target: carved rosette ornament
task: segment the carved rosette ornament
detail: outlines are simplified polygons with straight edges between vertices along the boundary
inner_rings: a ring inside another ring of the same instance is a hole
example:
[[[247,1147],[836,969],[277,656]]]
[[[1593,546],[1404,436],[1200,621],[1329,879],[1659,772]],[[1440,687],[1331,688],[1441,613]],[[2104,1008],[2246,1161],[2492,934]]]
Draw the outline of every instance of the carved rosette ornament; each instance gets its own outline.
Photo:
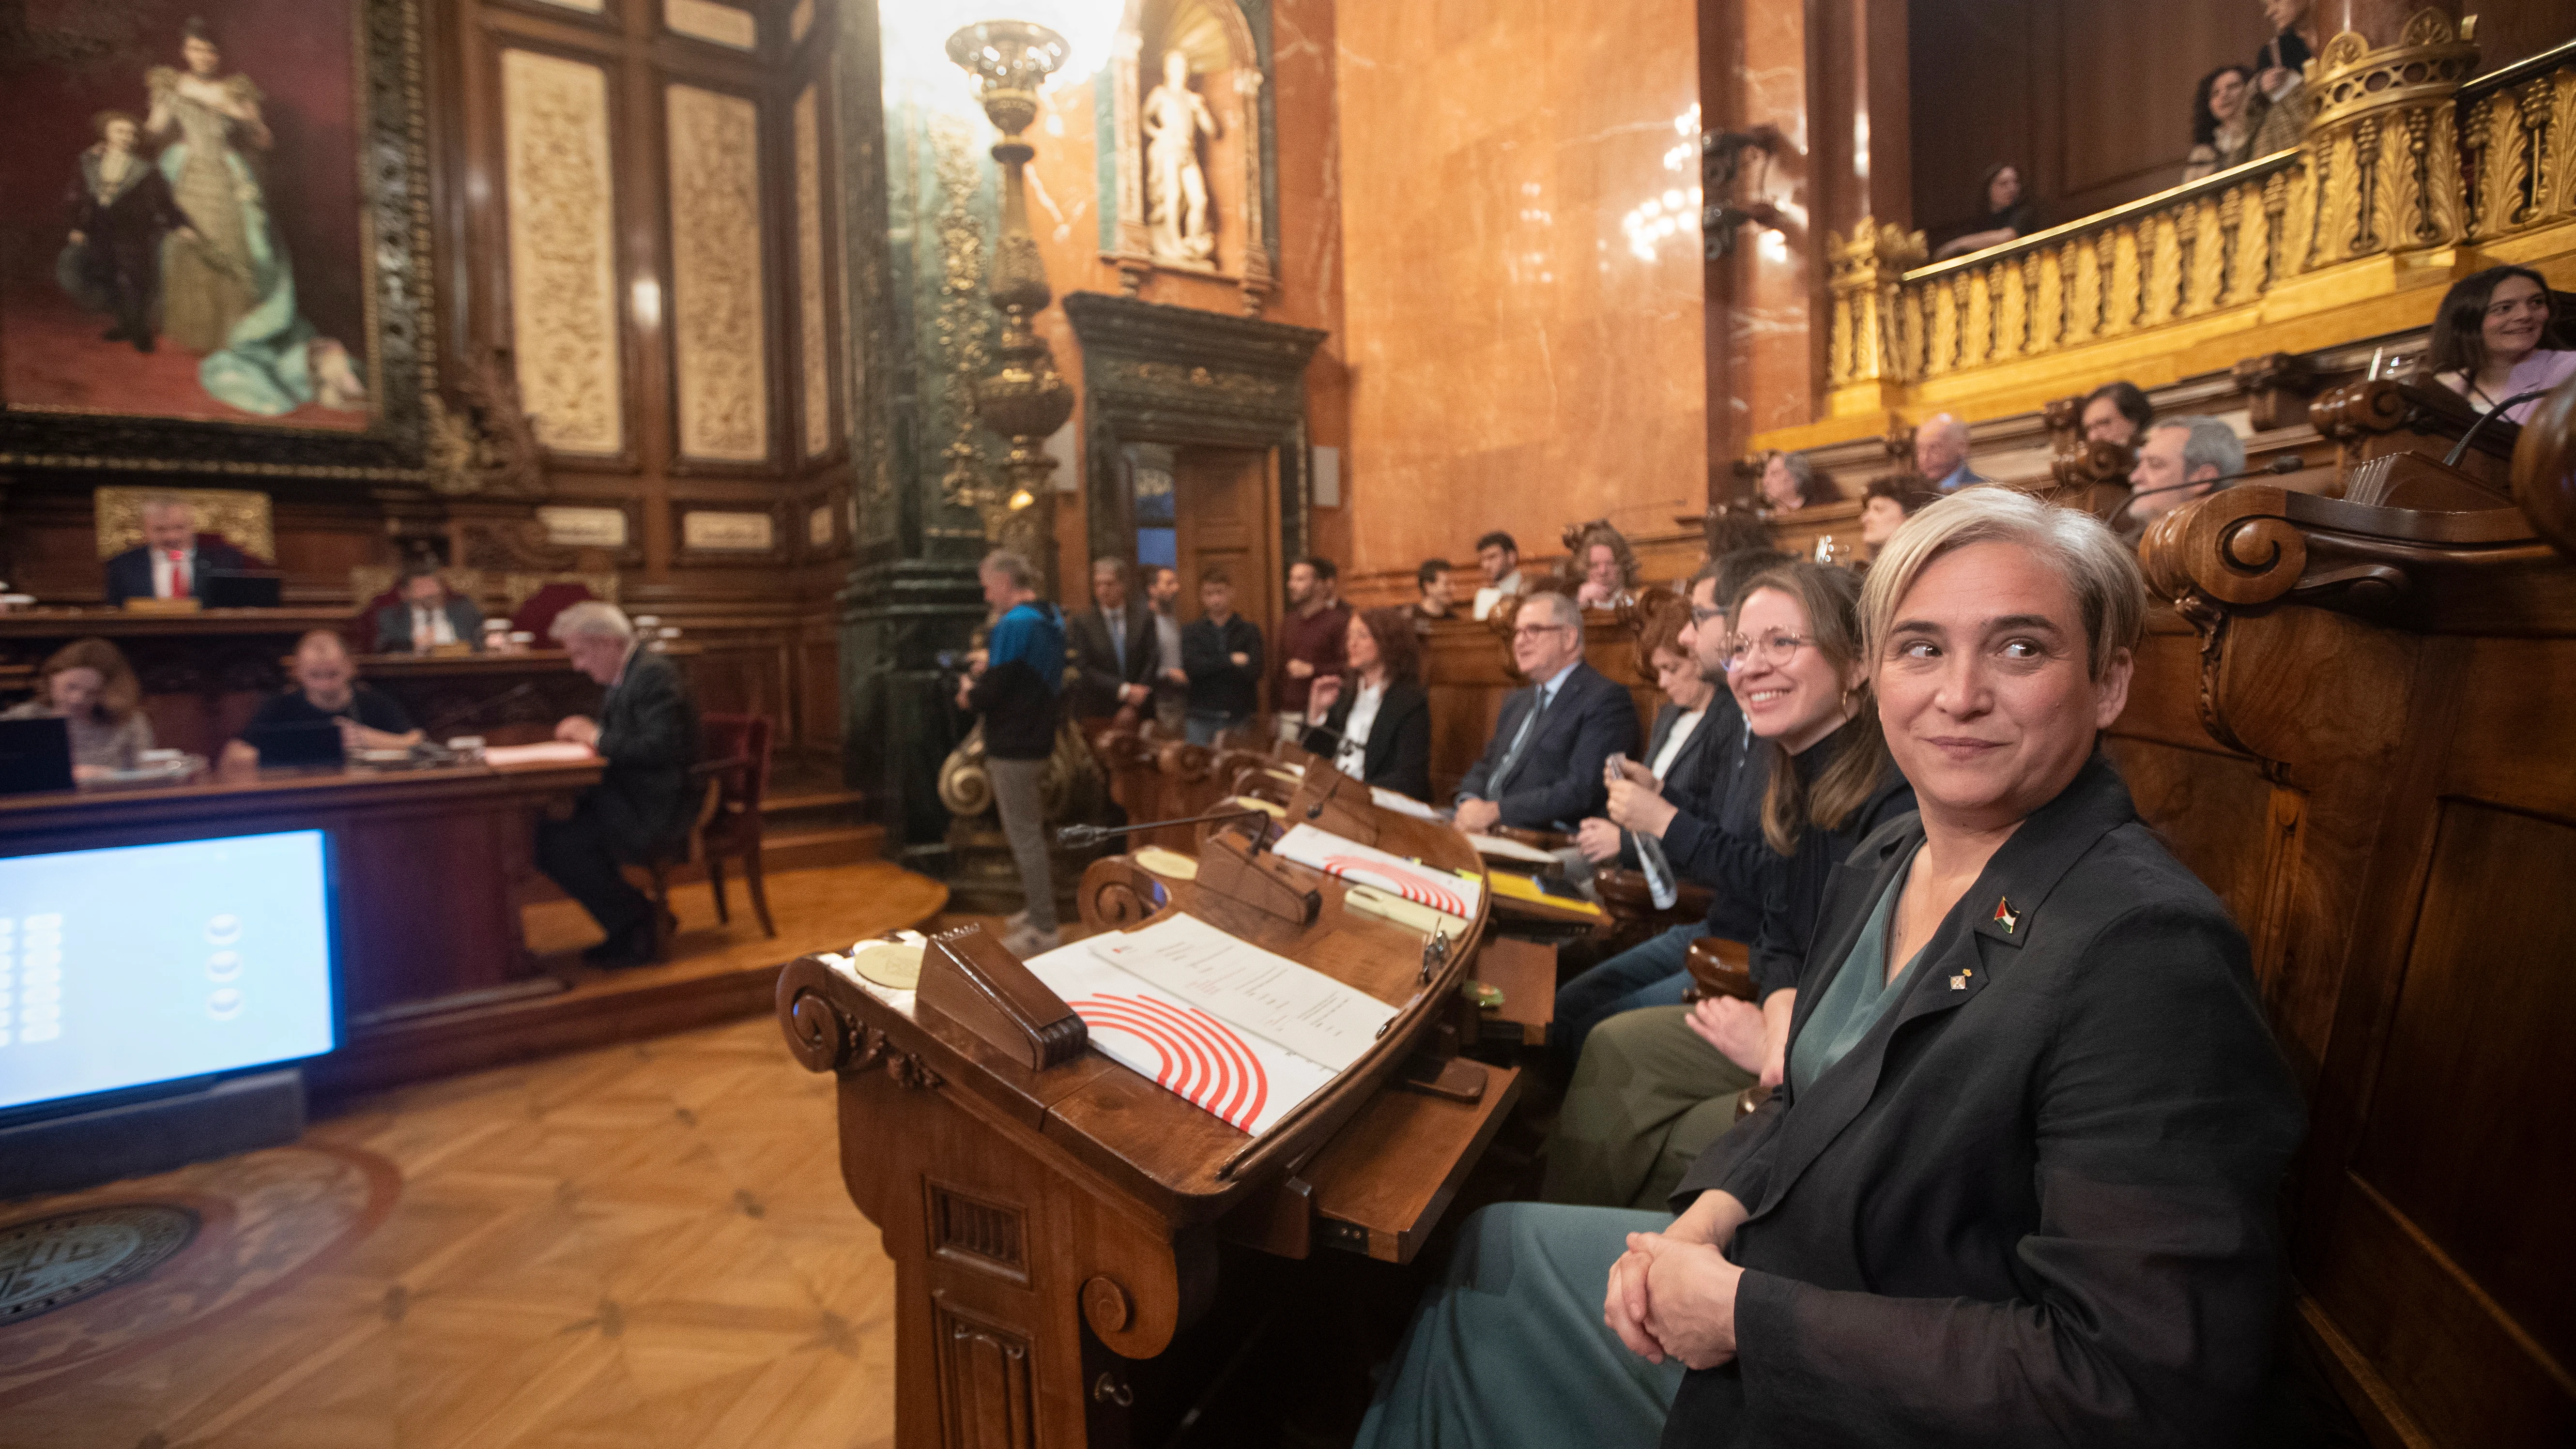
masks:
[[[949,58],[982,80],[980,99],[988,118],[1005,136],[990,152],[1003,168],[1002,222],[991,271],[989,299],[1003,319],[996,371],[980,380],[975,389],[976,414],[986,427],[1010,441],[1001,484],[975,487],[966,501],[978,510],[988,540],[1020,551],[1052,579],[1051,474],[1056,464],[1043,445],[1073,413],[1073,392],[1056,370],[1050,346],[1033,332],[1032,320],[1053,298],[1028,220],[1024,171],[1035,150],[1019,136],[1036,117],[1039,85],[1067,58],[1068,42],[1043,26],[1008,20],[969,25],[950,36]]]
[[[2477,66],[2478,48],[2441,12],[2427,7],[2409,18],[2396,45],[2373,51],[2363,36],[2350,30],[2333,36],[2307,67],[2307,83],[2317,107],[2308,124],[2306,147],[2316,180],[2310,194],[2314,213],[2305,265],[2312,269],[2372,254],[2446,246],[2462,237],[2464,225],[2455,95]]]
[[[1832,300],[1828,357],[1829,382],[1834,388],[1905,380],[1896,336],[1898,283],[1904,270],[1924,264],[1927,254],[1924,235],[1863,217],[1848,241],[1829,231],[1827,238]]]

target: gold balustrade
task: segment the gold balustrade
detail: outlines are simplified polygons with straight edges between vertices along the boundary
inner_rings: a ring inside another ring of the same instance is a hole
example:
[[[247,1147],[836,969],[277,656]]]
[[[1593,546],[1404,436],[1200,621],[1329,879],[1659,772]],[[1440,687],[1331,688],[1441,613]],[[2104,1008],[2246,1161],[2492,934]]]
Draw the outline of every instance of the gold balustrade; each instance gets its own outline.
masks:
[[[2047,385],[2009,365],[2127,340],[2099,351],[2105,367],[2131,365],[2167,341],[2177,350],[2235,330],[2352,309],[2353,337],[2388,331],[2389,308],[2364,306],[2500,260],[2538,261],[2576,250],[2576,41],[2472,81],[2478,49],[2438,10],[2412,16],[2397,44],[2375,51],[2350,31],[2331,38],[2306,72],[2312,112],[2301,145],[2000,246],[1926,265],[1922,235],[1865,219],[1850,239],[1829,235],[1831,308],[1826,362],[1833,417],[1849,423],[1939,402]],[[1820,440],[1782,435],[1764,445],[1798,446]]]

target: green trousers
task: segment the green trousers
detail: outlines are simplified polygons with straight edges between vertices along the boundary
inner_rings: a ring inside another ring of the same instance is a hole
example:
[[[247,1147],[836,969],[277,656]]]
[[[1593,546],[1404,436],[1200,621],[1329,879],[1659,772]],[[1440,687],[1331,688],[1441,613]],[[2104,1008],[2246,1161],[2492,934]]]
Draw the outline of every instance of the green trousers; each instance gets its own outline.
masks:
[[[1735,1096],[1756,1079],[1689,1030],[1686,1006],[1635,1009],[1607,1018],[1589,1034],[1546,1150],[1541,1198],[1550,1203],[1666,1211],[1668,1197],[1694,1159],[1735,1121]]]

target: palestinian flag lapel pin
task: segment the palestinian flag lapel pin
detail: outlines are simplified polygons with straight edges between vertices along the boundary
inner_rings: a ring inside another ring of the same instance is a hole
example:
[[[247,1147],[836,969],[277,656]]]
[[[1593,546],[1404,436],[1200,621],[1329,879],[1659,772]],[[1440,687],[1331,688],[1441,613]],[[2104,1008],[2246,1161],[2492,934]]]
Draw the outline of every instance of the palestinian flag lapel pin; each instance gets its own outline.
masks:
[[[2000,898],[1992,919],[2002,927],[2008,935],[2016,932],[2020,917],[2009,905],[2008,898]]]

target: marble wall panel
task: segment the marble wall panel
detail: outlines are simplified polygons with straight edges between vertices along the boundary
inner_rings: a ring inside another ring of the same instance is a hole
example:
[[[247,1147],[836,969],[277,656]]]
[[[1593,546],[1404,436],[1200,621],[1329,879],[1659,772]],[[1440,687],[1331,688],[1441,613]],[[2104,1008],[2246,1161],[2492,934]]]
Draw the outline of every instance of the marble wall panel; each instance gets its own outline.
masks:
[[[522,396],[546,447],[562,453],[615,454],[625,445],[613,223],[615,203],[607,78],[595,65],[509,48],[500,54],[513,344]]]
[[[672,259],[673,349],[680,453],[689,459],[758,463],[769,456],[758,105],[746,97],[685,85],[666,86]]]
[[[1695,211],[1697,68],[1695,8],[1686,0],[1502,0],[1502,4],[1353,7],[1336,13],[1340,134],[1367,140],[1339,151],[1345,338],[1350,376],[1350,451],[1344,491],[1353,518],[1350,567],[1361,574],[1405,570],[1430,553],[1462,558],[1484,528],[1508,528],[1534,553],[1552,552],[1565,522],[1606,515],[1637,532],[1662,532],[1703,497],[1707,453],[1702,269],[1695,226],[1656,230],[1654,217]]]
[[[809,84],[799,95],[794,107],[796,187],[797,264],[804,456],[817,457],[830,450],[832,435],[830,336],[826,322],[827,304],[818,86]]]

